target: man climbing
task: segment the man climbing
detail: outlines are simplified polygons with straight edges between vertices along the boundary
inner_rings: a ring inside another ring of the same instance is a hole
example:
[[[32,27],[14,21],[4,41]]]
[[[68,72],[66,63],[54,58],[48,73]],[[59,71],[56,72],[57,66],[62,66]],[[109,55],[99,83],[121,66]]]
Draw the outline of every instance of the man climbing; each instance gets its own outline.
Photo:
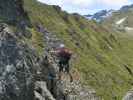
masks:
[[[61,44],[59,48],[56,50],[56,54],[59,59],[59,72],[63,72],[65,68],[65,72],[69,73],[69,67],[70,69],[69,62],[71,58],[72,54],[72,53],[69,49],[65,48],[65,45],[63,44]]]
[[[71,79],[72,82],[72,77],[69,71],[70,69],[69,61],[70,61],[72,55],[72,51],[64,47],[66,46],[63,44],[62,44],[58,47],[60,48],[55,49],[57,50],[51,51],[58,57],[59,61],[58,63],[59,65],[59,79],[61,79],[61,73],[64,72],[64,69],[66,73],[67,71],[67,75],[68,73]]]

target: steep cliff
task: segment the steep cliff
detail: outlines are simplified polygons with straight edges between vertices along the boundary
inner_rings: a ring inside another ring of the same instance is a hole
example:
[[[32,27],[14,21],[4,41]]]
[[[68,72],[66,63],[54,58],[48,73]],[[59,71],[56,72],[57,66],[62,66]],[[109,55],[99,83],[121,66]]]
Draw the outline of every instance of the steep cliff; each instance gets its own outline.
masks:
[[[0,100],[31,100],[35,97],[32,95],[34,95],[32,91],[34,90],[34,78],[32,74],[34,74],[37,60],[37,57],[34,51],[25,44],[21,42],[17,39],[15,35],[9,28],[6,24],[0,24],[0,74]]]

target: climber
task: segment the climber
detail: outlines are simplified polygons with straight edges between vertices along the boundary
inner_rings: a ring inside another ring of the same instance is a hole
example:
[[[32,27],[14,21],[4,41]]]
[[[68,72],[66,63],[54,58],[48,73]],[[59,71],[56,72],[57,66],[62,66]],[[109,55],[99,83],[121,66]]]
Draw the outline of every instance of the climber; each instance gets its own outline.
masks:
[[[72,51],[67,48],[66,49],[64,44],[60,44],[60,46],[59,47],[55,49],[50,51],[51,53],[57,56],[59,61],[58,60],[59,70],[59,80],[61,80],[62,76],[61,78],[62,74],[63,71],[64,73],[64,69],[66,73],[67,71],[67,73],[70,77],[70,82],[74,81],[73,80],[71,73],[69,72],[70,68],[68,67],[70,67],[69,62],[72,56]]]
[[[60,44],[59,48],[57,48],[57,49],[53,51],[59,59],[59,63],[58,61],[59,67],[59,72],[63,72],[65,68],[65,72],[69,73],[69,62],[71,58],[72,54],[71,50],[70,50],[64,47],[66,46],[64,44]]]
[[[59,58],[59,72],[63,72],[64,68],[66,72],[69,73],[69,66],[70,68],[69,64],[70,58],[71,60],[72,53],[69,49],[65,48],[65,45],[63,44],[61,44],[59,48],[57,50],[57,55]]]

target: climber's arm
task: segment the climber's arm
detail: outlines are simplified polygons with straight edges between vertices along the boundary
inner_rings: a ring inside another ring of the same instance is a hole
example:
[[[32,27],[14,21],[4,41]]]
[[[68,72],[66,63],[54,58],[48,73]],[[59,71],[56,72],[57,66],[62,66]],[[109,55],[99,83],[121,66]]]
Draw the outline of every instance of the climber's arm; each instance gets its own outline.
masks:
[[[50,54],[58,56],[58,55],[60,51],[58,50],[52,50],[51,49]]]

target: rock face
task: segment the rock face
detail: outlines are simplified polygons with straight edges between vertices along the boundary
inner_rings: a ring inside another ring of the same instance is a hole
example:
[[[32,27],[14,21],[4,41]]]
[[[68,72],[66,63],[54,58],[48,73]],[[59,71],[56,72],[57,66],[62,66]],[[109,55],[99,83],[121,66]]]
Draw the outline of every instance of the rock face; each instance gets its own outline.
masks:
[[[45,100],[56,100],[50,92],[47,87],[47,86],[46,82],[42,81],[43,82],[40,81],[39,83],[39,81],[35,83],[35,91],[34,92],[36,99]]]
[[[17,17],[21,18],[26,17],[26,13],[23,8],[23,0],[1,0],[0,3],[0,10],[1,18],[2,18],[7,21],[15,21],[13,22],[14,24],[17,20]]]
[[[72,82],[68,81],[68,79],[65,79],[64,77],[64,79],[58,82],[57,86],[60,92],[58,93],[60,93],[57,99],[58,100],[99,100],[101,99],[96,96],[96,92],[92,89],[87,87],[83,87],[80,83],[80,81],[75,80]]]
[[[24,43],[19,41],[15,35],[9,28],[6,24],[0,24],[0,100],[51,100],[99,100],[99,98],[97,98],[94,90],[85,88],[82,87],[79,80],[74,79],[73,82],[70,82],[70,78],[69,75],[62,73],[62,78],[60,81],[58,78],[58,66],[56,62],[51,55],[47,53],[47,58],[45,57],[41,57],[39,58],[34,50],[30,47]],[[49,42],[47,40],[47,44],[48,43],[54,42],[52,36],[52,40],[51,42],[49,38]],[[50,36],[51,39],[52,32]],[[44,33],[47,34],[49,33]],[[50,35],[45,35],[48,36]]]
[[[133,90],[129,90],[131,91],[128,91],[126,95],[124,96],[122,100],[133,100]]]
[[[0,100],[32,100],[34,96],[33,97],[33,92],[30,91],[33,91],[34,87],[33,88],[34,82],[34,78],[32,74],[34,73],[34,70],[36,59],[37,58],[33,50],[32,50],[27,46],[24,44],[20,42],[19,43],[17,39],[14,34],[14,33],[11,32],[7,25],[3,24],[0,24]]]

